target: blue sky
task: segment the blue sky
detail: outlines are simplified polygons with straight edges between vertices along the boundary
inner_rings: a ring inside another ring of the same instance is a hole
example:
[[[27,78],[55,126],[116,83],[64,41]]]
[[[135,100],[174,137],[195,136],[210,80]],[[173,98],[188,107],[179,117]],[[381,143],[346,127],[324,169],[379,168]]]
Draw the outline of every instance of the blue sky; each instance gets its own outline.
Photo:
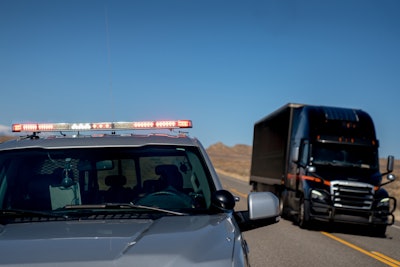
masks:
[[[2,94],[0,101],[0,125],[10,127],[11,123],[32,121],[47,122],[133,121],[165,119],[192,119],[194,127],[189,133],[199,138],[205,147],[220,141],[229,146],[240,144],[251,145],[254,122],[289,102],[359,108],[368,112],[373,117],[381,145],[380,156],[385,158],[389,153],[400,159],[400,0],[372,1],[368,0],[302,1],[247,1],[223,0],[97,1],[88,0],[40,1],[0,0],[0,86]]]

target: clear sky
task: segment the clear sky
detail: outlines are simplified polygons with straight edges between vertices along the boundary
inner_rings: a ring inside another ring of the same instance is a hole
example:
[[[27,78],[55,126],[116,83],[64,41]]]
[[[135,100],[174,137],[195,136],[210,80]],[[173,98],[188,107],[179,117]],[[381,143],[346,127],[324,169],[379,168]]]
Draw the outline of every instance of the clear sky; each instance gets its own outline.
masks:
[[[240,144],[252,145],[253,123],[289,102],[358,108],[367,111],[374,119],[380,145],[380,156],[385,157],[390,154],[400,157],[400,0],[391,0],[277,1],[193,0],[146,0],[112,1],[72,0],[42,1],[0,0],[0,86],[2,94],[0,101],[0,125],[10,127],[11,123],[32,121],[39,122],[72,122],[127,121],[169,119],[192,119],[194,127],[189,134],[199,138],[205,148],[220,141],[229,146]]]

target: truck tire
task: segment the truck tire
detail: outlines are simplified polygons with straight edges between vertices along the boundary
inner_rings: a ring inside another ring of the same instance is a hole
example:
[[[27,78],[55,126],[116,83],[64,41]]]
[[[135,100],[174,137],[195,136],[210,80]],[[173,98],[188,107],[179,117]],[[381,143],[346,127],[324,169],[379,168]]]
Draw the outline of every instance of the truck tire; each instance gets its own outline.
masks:
[[[386,231],[387,225],[377,225],[370,227],[370,234],[375,237],[385,237],[386,235]]]
[[[309,201],[304,199],[305,198],[301,198],[299,206],[298,216],[297,221],[300,228],[304,229],[308,229],[311,227],[310,212],[310,203]]]
[[[286,206],[286,193],[285,191],[281,191],[279,195],[279,206],[280,216],[285,219],[289,218]]]
[[[285,216],[284,209],[284,199],[282,193],[279,198],[279,210],[281,217],[284,217]]]

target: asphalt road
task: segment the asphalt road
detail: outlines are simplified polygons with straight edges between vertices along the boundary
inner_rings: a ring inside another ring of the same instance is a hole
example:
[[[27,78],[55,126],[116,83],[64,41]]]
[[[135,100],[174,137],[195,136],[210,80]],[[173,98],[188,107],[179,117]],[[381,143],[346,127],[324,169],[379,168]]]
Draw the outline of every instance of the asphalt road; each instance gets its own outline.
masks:
[[[385,237],[372,237],[367,235],[364,231],[360,231],[360,227],[347,227],[339,226],[331,228],[323,227],[321,229],[309,230],[301,229],[288,220],[282,219],[279,223],[265,227],[245,232],[244,236],[250,248],[250,260],[253,267],[278,266],[283,266],[287,267],[292,266],[300,267],[305,266],[309,267],[314,266],[334,267],[343,266],[372,266],[376,267],[383,266],[400,266],[400,223],[398,220],[395,225],[388,227]],[[229,190],[235,195],[242,199],[237,204],[237,210],[243,210],[247,207],[246,196],[250,191],[250,187],[247,183],[224,175],[220,175],[224,187]]]

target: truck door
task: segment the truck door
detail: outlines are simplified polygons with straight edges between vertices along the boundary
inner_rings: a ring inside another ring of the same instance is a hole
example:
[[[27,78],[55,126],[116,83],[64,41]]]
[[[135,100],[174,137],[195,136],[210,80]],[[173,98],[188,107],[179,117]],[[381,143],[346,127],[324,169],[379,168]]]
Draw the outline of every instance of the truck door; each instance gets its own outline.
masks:
[[[308,164],[309,160],[310,145],[308,140],[302,140],[300,144],[299,151],[298,160],[296,164],[296,176],[294,188],[297,194],[298,193],[303,190],[302,189],[301,178],[305,173],[306,168]]]

